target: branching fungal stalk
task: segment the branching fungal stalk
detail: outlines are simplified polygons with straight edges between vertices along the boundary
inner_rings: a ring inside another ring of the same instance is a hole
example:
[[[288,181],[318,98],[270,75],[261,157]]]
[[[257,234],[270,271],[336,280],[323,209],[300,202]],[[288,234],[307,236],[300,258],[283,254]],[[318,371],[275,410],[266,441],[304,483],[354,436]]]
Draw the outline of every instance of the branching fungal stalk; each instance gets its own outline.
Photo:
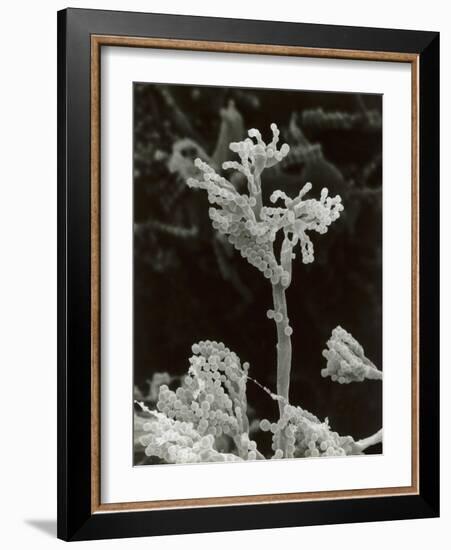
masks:
[[[222,170],[232,169],[240,173],[247,183],[247,194],[240,193],[233,183],[220,174],[203,159],[197,157],[192,168],[185,165],[186,173],[199,175],[187,179],[188,187],[206,190],[210,202],[209,215],[213,226],[249,263],[260,271],[272,286],[273,307],[267,310],[267,317],[275,322],[277,335],[277,388],[275,394],[249,376],[249,363],[241,361],[237,354],[220,342],[205,340],[193,345],[188,372],[175,390],[170,389],[171,378],[163,373],[151,381],[148,400],[155,403],[155,411],[138,401],[141,413],[137,438],[147,457],[169,463],[223,462],[265,459],[252,436],[247,407],[247,381],[253,381],[279,404],[279,418],[275,423],[263,418],[258,424],[260,429],[272,435],[272,458],[339,456],[362,453],[369,447],[382,441],[382,430],[356,442],[351,435],[342,436],[331,429],[327,418],[323,421],[301,407],[290,404],[289,395],[292,354],[291,338],[293,333],[288,317],[287,291],[292,281],[292,266],[298,244],[303,264],[314,262],[314,249],[309,232],[325,234],[332,223],[338,219],[343,208],[340,196],[329,197],[327,188],[322,189],[319,200],[304,198],[312,189],[311,183],[306,183],[294,198],[279,189],[270,194],[270,205],[264,205],[262,198],[262,173],[284,159],[289,154],[289,146],[285,143],[278,149],[279,129],[272,123],[272,141],[266,145],[257,129],[251,129],[244,141],[230,143],[230,149],[239,156],[239,161],[222,162]],[[351,334],[338,326],[333,330],[323,354],[328,364],[320,373],[341,384],[366,380],[382,380],[382,374],[365,355],[363,348]],[[177,228],[177,233],[186,238],[192,236],[188,228]],[[155,229],[172,234],[174,230],[160,223]]]
[[[332,457],[363,454],[372,446],[382,443],[382,429],[360,439],[334,431],[328,417],[320,418],[299,404],[290,401],[293,328],[290,324],[288,302],[293,275],[293,261],[314,262],[316,256],[310,232],[325,234],[343,210],[340,195],[330,197],[327,188],[320,189],[318,182],[325,182],[328,188],[345,193],[348,217],[343,225],[343,237],[353,236],[364,201],[380,201],[381,187],[365,183],[380,165],[380,155],[375,157],[363,172],[356,176],[357,186],[326,159],[320,143],[310,143],[296,120],[313,131],[323,128],[354,130],[364,127],[369,130],[380,128],[380,115],[363,107],[361,113],[327,113],[320,109],[302,112],[300,119],[293,112],[286,134],[293,148],[279,142],[280,133],[276,124],[271,124],[272,136],[267,144],[258,129],[250,129],[245,140],[244,121],[232,98],[220,112],[221,124],[213,153],[177,105],[176,97],[166,85],[161,90],[161,98],[170,110],[170,123],[159,146],[144,145],[136,152],[141,162],[149,155],[162,179],[152,192],[161,194],[162,218],[135,222],[135,233],[141,246],[151,248],[152,255],[146,250],[145,260],[159,276],[173,266],[184,261],[166,241],[183,241],[190,250],[199,251],[208,233],[208,242],[213,248],[223,279],[229,281],[242,298],[238,308],[246,307],[256,295],[241,282],[235,263],[228,261],[236,250],[271,283],[272,302],[266,316],[276,324],[276,387],[270,389],[255,378],[251,365],[240,357],[246,346],[237,353],[221,342],[206,339],[193,344],[184,374],[168,365],[169,372],[154,372],[147,382],[146,389],[134,387],[134,464],[178,464],[205,462],[236,462],[270,459]],[[382,372],[366,357],[364,347],[348,332],[337,325],[324,346],[322,378],[341,384],[368,381],[382,381]],[[187,187],[205,190],[209,201],[208,215],[214,230],[214,239],[203,221],[204,212],[198,211],[198,201],[193,197],[173,217],[174,205],[191,193]],[[261,418],[262,408],[248,405],[249,387],[252,383],[263,392],[264,396],[276,402],[278,410],[272,418]],[[309,178],[318,186],[319,198],[308,198],[312,188]],[[175,185],[169,194],[161,192],[166,181]],[[342,253],[333,265],[336,270],[343,266]],[[143,163],[143,182],[147,191],[147,169]],[[159,150],[168,143],[172,143],[172,152]],[[302,174],[302,185],[296,186],[296,173]],[[236,320],[239,311],[237,307],[231,317]],[[295,363],[302,368],[305,357]]]
[[[299,243],[303,264],[314,262],[314,248],[308,233],[314,231],[320,234],[326,233],[331,223],[337,219],[343,209],[340,196],[329,197],[327,188],[322,189],[320,199],[303,199],[313,186],[307,182],[294,199],[279,190],[272,192],[270,199],[272,205],[282,201],[283,206],[264,206],[262,200],[262,174],[265,169],[273,167],[289,154],[289,146],[285,143],[278,150],[279,132],[276,124],[271,124],[272,141],[266,144],[257,129],[251,129],[244,141],[230,143],[230,149],[238,154],[240,161],[227,161],[222,164],[223,170],[233,169],[244,175],[247,181],[248,194],[240,194],[232,183],[199,158],[194,162],[202,177],[187,179],[188,186],[206,190],[210,204],[209,214],[213,227],[226,237],[248,262],[262,272],[272,285],[273,309],[268,310],[267,316],[275,321],[277,330],[277,393],[288,404],[292,354],[291,337],[293,330],[289,323],[286,295],[292,276],[292,262],[295,257],[294,249]],[[278,255],[275,245],[278,232],[282,233],[282,244]],[[282,418],[284,408],[279,401],[279,411]]]

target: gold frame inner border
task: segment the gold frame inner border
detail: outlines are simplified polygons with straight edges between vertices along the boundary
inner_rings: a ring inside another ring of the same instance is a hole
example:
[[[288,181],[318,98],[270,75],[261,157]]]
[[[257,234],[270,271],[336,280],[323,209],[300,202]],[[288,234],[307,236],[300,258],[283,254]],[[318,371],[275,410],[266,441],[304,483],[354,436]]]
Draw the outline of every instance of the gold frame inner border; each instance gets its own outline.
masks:
[[[356,50],[347,50],[256,44],[102,35],[91,35],[91,283],[91,513],[142,510],[261,504],[323,500],[410,495],[419,494],[419,296],[419,88],[419,55],[413,54]],[[412,217],[411,225],[412,237],[411,264],[412,342],[412,386],[411,390],[412,414],[411,428],[412,432],[412,477],[410,486],[310,492],[182,499],[134,502],[102,503],[100,485],[100,187],[101,183],[100,168],[100,114],[101,46],[130,47],[271,55],[410,63],[411,67],[412,128],[411,147],[412,178],[411,195]]]

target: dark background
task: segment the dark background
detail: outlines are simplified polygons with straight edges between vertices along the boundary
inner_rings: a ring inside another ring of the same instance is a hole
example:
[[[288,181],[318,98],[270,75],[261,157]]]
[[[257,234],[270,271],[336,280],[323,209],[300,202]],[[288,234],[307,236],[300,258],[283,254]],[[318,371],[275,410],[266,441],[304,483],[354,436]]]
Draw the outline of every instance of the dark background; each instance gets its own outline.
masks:
[[[287,141],[292,149],[296,146],[289,131],[290,120],[302,130],[305,148],[317,145],[320,153],[263,173],[262,186],[265,199],[277,187],[294,197],[307,180],[314,186],[308,197],[319,198],[322,187],[328,187],[330,195],[341,194],[344,207],[340,219],[333,223],[326,235],[310,234],[315,246],[315,262],[304,266],[299,249],[293,265],[293,281],[287,292],[288,313],[294,332],[290,400],[324,419],[327,415],[334,430],[357,439],[372,434],[382,426],[382,384],[372,381],[341,386],[319,376],[326,360],[320,355],[333,328],[339,325],[352,333],[378,368],[382,368],[382,97],[378,95],[187,86],[135,83],[134,90],[134,382],[145,393],[147,381],[156,372],[167,372],[174,377],[173,386],[178,386],[177,377],[187,372],[192,343],[207,339],[222,341],[251,365],[250,375],[275,392],[276,358],[276,332],[274,322],[266,319],[266,310],[272,306],[271,284],[239,254],[219,241],[208,217],[207,193],[187,188],[182,176],[168,169],[174,143],[187,137],[212,156],[221,126],[220,110],[232,99],[243,120],[245,129],[259,128],[265,141],[271,140],[270,124],[275,121],[281,131],[281,142]],[[249,418],[277,418],[277,405],[256,386],[248,382]],[[268,434],[262,434],[258,447],[269,448]],[[197,153],[188,146],[186,152],[188,160]],[[376,446],[370,452],[381,452],[381,446]]]

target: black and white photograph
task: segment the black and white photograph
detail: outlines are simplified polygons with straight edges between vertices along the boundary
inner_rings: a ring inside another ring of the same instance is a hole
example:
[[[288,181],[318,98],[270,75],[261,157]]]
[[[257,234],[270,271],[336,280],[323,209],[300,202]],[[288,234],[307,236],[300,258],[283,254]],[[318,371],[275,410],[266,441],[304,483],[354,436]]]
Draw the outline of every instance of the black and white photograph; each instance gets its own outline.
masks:
[[[133,462],[134,466],[283,459],[312,459],[383,453],[382,312],[382,140],[383,96],[378,94],[224,87],[134,82],[133,89],[133,337],[134,417]]]
[[[332,547],[336,550],[427,549],[433,541],[448,540],[451,521],[451,423],[451,345],[451,215],[451,123],[451,30],[445,1],[367,4],[357,0],[312,2],[235,0],[219,2],[88,0],[33,2],[27,0],[2,5],[1,167],[2,197],[1,343],[2,499],[0,546],[8,550],[60,550],[63,542],[83,542],[82,550],[181,550],[276,550]]]

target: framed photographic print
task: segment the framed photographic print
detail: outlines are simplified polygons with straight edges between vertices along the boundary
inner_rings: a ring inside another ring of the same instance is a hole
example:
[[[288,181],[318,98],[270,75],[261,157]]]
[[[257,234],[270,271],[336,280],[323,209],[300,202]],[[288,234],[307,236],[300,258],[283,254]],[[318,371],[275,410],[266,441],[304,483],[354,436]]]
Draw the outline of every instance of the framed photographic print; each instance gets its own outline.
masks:
[[[439,514],[438,204],[439,198],[439,34],[428,32],[70,9],[58,13],[58,180],[59,206],[58,537],[75,540],[432,517]]]

